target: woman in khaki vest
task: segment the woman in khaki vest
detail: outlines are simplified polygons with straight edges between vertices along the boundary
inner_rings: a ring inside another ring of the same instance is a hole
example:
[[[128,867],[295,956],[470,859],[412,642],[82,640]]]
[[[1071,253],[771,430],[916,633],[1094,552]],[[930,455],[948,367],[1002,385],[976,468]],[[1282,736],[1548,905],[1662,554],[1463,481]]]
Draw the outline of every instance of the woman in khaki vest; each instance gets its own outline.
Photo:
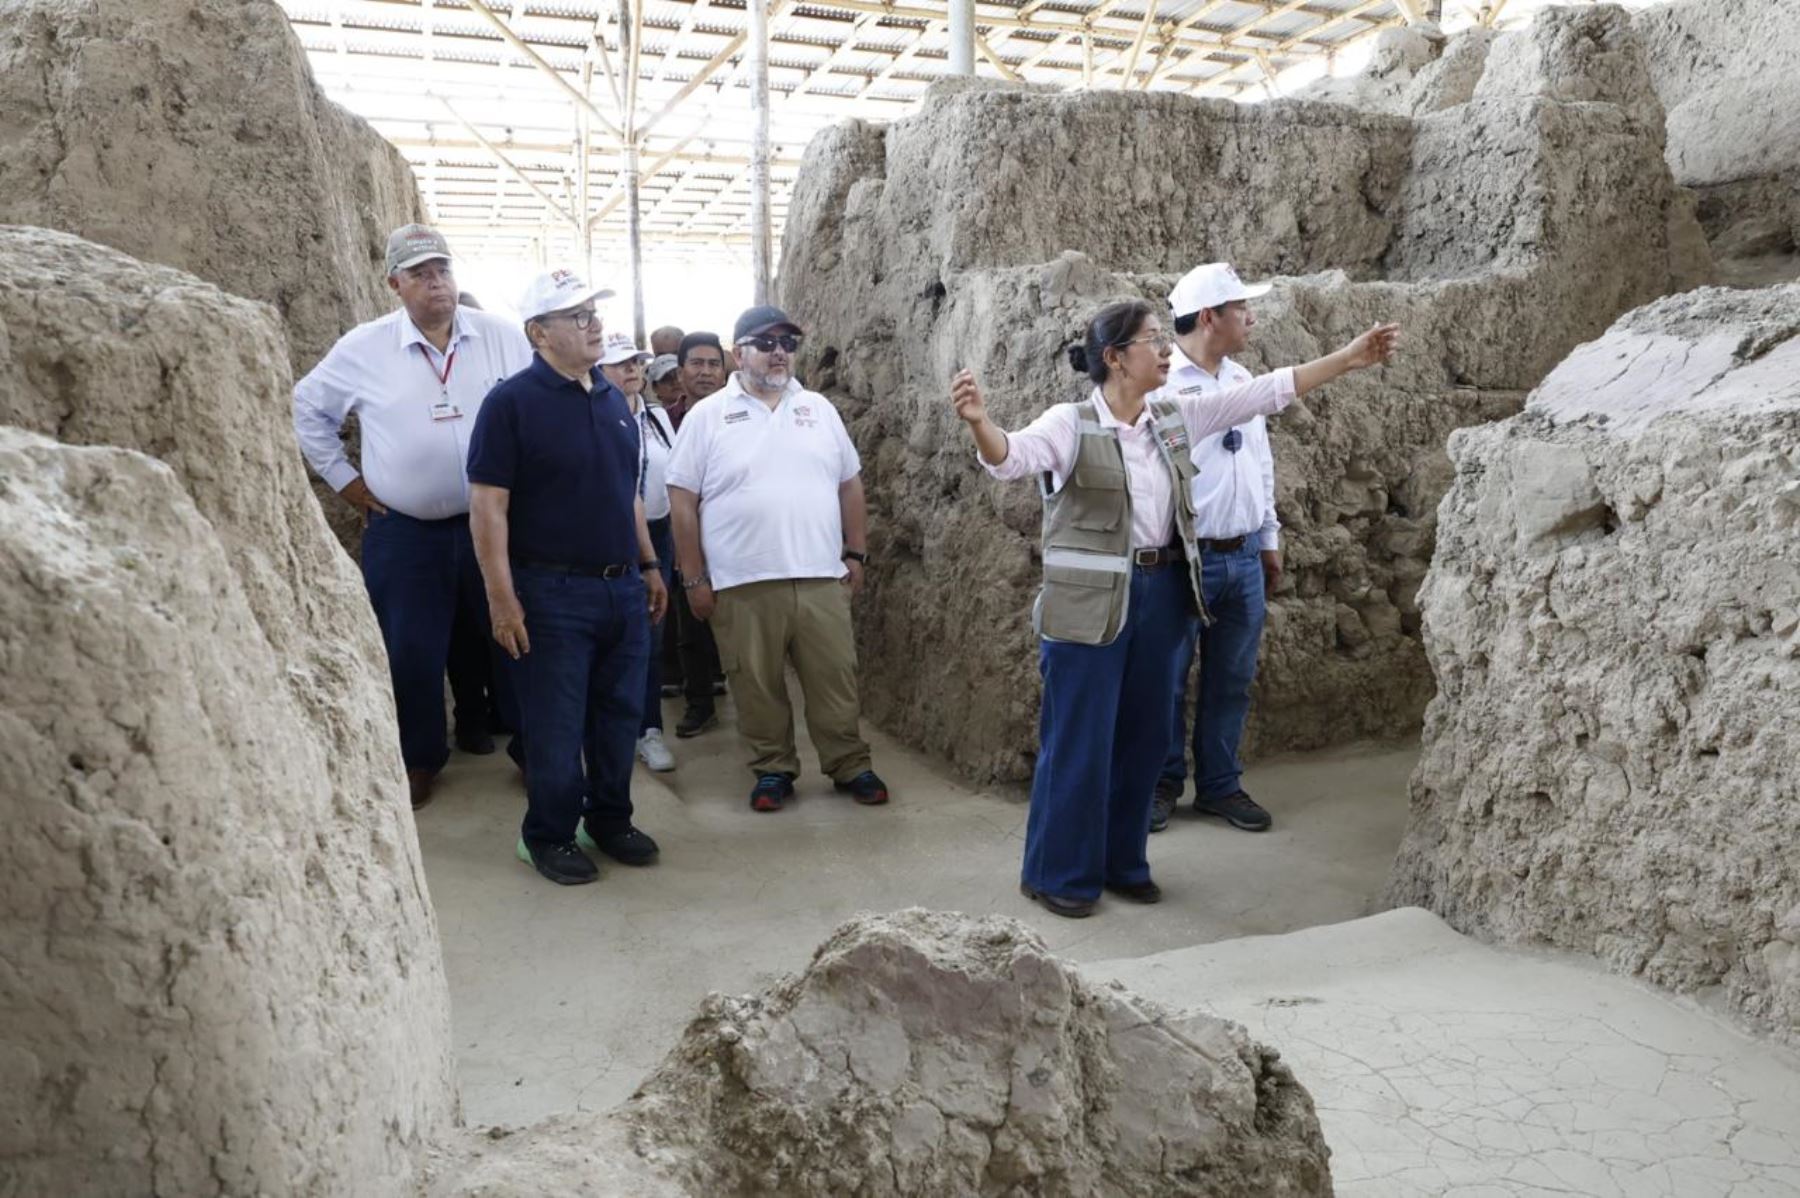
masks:
[[[1043,682],[1039,751],[1034,774],[1022,873],[1021,892],[1059,916],[1078,918],[1091,914],[1103,889],[1142,904],[1161,901],[1146,860],[1150,804],[1170,729],[1166,711],[1176,647],[1200,598],[1193,575],[1189,445],[1258,415],[1277,414],[1299,395],[1352,370],[1387,361],[1396,346],[1399,326],[1377,325],[1337,352],[1305,365],[1272,371],[1244,385],[1202,396],[1159,399],[1153,394],[1167,379],[1172,341],[1159,314],[1142,300],[1103,307],[1068,357],[1095,385],[1084,401],[1055,405],[1023,429],[1007,434],[989,420],[979,385],[967,369],[953,379],[951,401],[973,434],[981,461],[996,479],[1042,478],[1044,486],[1044,583],[1034,612]]]

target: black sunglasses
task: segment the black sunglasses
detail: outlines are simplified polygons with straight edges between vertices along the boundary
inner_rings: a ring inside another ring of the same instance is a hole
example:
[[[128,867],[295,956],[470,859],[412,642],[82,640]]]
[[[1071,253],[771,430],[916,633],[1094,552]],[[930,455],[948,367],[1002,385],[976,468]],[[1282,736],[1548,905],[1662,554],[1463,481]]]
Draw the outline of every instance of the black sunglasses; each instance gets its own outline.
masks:
[[[801,342],[801,336],[793,334],[783,334],[778,336],[766,335],[749,336],[739,340],[738,345],[747,345],[763,353],[773,352],[777,347],[788,353],[797,352]]]

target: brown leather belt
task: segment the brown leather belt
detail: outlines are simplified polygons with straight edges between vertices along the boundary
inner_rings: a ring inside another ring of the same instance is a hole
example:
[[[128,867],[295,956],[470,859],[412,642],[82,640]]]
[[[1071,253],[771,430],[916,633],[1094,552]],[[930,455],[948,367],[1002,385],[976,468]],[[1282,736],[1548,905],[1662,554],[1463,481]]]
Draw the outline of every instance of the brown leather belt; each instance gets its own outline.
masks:
[[[1244,546],[1247,540],[1247,536],[1239,536],[1234,538],[1219,540],[1202,540],[1198,542],[1198,546],[1203,552],[1224,553],[1232,553],[1240,551]]]
[[[1132,561],[1135,566],[1144,569],[1155,569],[1174,562],[1185,560],[1184,552],[1180,546],[1166,546],[1155,548],[1135,549],[1132,554]]]

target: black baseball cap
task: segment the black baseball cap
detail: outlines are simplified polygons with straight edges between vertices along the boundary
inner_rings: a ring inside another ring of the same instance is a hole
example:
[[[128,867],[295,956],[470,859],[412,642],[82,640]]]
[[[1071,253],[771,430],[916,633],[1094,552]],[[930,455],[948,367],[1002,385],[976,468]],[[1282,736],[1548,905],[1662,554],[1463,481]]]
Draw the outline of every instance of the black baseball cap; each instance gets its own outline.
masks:
[[[753,336],[781,331],[803,334],[803,329],[789,318],[783,310],[771,305],[760,305],[748,309],[739,316],[734,327],[733,340],[735,344]]]

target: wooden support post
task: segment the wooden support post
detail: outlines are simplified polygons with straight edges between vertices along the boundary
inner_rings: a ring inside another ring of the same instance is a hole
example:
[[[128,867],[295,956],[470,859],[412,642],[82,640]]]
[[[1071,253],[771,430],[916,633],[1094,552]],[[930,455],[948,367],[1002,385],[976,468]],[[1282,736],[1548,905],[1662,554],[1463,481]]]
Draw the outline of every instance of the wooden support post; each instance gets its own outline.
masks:
[[[646,324],[642,269],[639,163],[639,148],[633,143],[625,147],[625,198],[629,263],[632,297],[633,333],[636,345],[643,346],[646,342]]]
[[[575,217],[526,174],[441,96],[434,93],[435,98],[456,121],[491,155],[515,176],[544,203],[551,212],[572,224],[576,223]]]
[[[1143,18],[1136,38],[1132,45],[1125,68],[1120,80],[1120,89],[1124,90],[1130,86],[1136,71],[1137,63],[1153,22],[1156,8],[1155,0],[1144,0],[1146,6]]]

